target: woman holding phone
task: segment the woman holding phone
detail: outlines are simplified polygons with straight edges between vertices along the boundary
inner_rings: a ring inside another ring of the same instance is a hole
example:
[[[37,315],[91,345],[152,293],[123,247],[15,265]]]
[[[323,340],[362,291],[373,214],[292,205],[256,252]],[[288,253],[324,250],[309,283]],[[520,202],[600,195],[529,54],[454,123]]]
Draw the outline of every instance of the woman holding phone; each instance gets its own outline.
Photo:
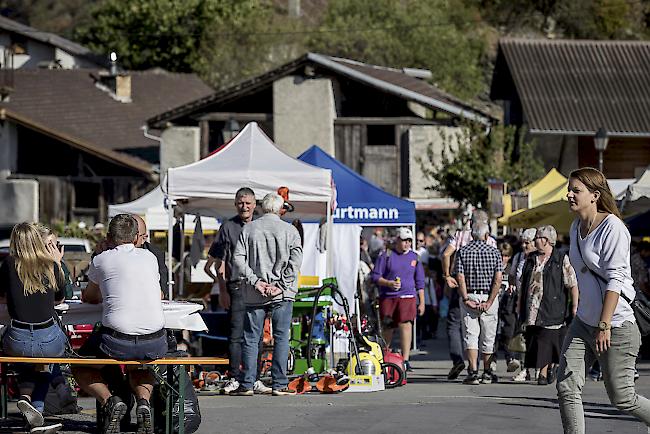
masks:
[[[23,357],[58,357],[64,354],[67,338],[55,319],[54,305],[60,303],[64,298],[65,283],[59,264],[61,252],[51,244],[46,244],[34,224],[20,223],[13,227],[10,239],[10,256],[5,260],[0,268],[0,294],[5,300],[11,320],[2,338],[2,350],[7,355]],[[62,428],[61,423],[44,427],[43,417],[44,401],[50,382],[50,372],[37,372],[33,364],[20,364],[19,379],[20,398],[17,403],[18,408],[29,424],[31,433],[52,433]]]

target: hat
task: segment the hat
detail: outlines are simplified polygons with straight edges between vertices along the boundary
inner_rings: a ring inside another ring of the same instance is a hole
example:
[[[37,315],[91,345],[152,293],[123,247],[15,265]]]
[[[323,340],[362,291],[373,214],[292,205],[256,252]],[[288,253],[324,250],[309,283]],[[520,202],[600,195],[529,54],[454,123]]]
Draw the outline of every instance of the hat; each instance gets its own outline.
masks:
[[[403,240],[407,240],[408,239],[413,240],[413,236],[412,231],[408,228],[403,227],[398,229],[397,233],[397,237]]]
[[[531,241],[535,238],[536,232],[537,230],[533,228],[529,228],[525,230],[524,230],[521,236],[522,241]]]

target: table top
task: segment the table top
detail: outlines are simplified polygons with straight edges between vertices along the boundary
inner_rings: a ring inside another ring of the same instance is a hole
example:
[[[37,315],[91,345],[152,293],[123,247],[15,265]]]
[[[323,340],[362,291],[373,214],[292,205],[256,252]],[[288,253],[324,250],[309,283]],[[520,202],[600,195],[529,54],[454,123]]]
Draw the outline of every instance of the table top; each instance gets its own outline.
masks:
[[[161,300],[165,322],[165,328],[172,329],[199,331],[204,331],[208,329],[198,312],[203,309],[203,305],[195,303],[183,301],[177,301]],[[79,300],[67,300],[55,307],[61,318],[64,325],[94,324],[101,321],[103,307],[101,303],[97,304],[84,303]],[[7,309],[6,304],[0,304],[0,324],[8,324],[10,319]]]
[[[48,364],[64,364],[87,365],[202,365],[225,365],[229,364],[229,359],[216,357],[187,357],[165,358],[154,360],[134,360],[124,361],[112,359],[94,358],[87,358],[45,357],[38,357],[36,358],[26,357],[0,356],[0,363],[25,363]]]

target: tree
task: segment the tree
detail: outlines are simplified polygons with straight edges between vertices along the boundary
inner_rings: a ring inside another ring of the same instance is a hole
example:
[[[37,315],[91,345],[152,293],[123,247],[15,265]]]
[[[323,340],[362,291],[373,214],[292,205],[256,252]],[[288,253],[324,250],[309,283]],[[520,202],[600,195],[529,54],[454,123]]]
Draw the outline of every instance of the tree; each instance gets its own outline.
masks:
[[[78,28],[75,33],[78,40],[98,52],[107,54],[116,51],[120,63],[127,69],[144,69],[158,67],[177,72],[192,72],[203,55],[205,37],[213,33],[233,31],[234,24],[242,24],[250,13],[265,9],[266,3],[253,0],[107,0],[98,4],[91,13],[92,19],[89,23]],[[209,47],[217,51],[222,47]]]
[[[429,1],[409,0],[400,1],[388,0],[330,0],[320,30],[309,39],[308,45],[311,50],[385,66],[426,68],[432,71],[434,84],[461,97],[473,97],[487,89],[487,80],[482,68],[486,62],[486,49],[479,14],[472,8],[467,8],[461,0],[433,0]]]
[[[515,127],[494,126],[489,134],[476,127],[470,126],[463,129],[455,136],[443,137],[444,149],[441,161],[436,161],[432,145],[428,149],[426,159],[420,159],[420,164],[425,176],[434,182],[429,188],[438,191],[462,204],[485,205],[487,201],[487,188],[489,179],[494,178],[503,180],[512,189],[517,189],[541,177],[544,172],[543,164],[535,154],[533,143],[522,140],[523,134],[517,132]]]
[[[31,26],[39,30],[56,33],[66,37],[70,37],[74,28],[82,22],[88,19],[90,10],[99,0],[0,0],[0,15],[4,16],[17,21]]]
[[[291,57],[297,57],[298,53],[294,47],[300,46],[299,42],[282,33],[282,29],[289,27],[295,31],[298,23],[286,23],[287,17],[275,12],[271,0],[107,0],[99,4],[92,12],[92,21],[78,28],[75,33],[78,40],[97,52],[107,54],[114,50],[117,54],[118,61],[124,68],[136,70],[158,67],[174,72],[196,72],[207,82],[216,88],[262,73]]]

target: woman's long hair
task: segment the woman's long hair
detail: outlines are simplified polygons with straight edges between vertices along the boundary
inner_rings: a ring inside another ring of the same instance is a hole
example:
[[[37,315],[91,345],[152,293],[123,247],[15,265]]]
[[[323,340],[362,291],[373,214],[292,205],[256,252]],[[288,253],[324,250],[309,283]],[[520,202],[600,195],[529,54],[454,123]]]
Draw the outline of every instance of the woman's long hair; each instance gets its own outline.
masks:
[[[27,223],[21,223],[14,226],[10,239],[10,254],[15,260],[15,265],[17,273],[23,285],[25,295],[30,295],[37,292],[46,293],[49,287],[55,287],[57,280],[54,269],[54,260],[49,253],[39,231],[33,224]]]
[[[596,204],[597,204],[597,211],[613,214],[619,218],[621,218],[621,214],[617,207],[616,202],[605,177],[599,170],[589,167],[585,167],[573,171],[570,175],[570,178],[576,179],[583,183],[591,193],[598,191],[600,194]]]

